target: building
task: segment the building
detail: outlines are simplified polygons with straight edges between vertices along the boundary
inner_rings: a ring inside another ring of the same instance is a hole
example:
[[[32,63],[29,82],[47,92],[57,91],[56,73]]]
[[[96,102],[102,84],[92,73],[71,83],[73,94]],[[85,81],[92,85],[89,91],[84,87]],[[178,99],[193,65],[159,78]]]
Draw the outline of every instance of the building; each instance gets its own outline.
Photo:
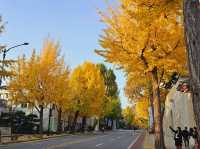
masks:
[[[188,79],[186,78],[182,78],[178,80],[178,81],[171,89],[167,96],[165,103],[165,110],[163,120],[163,126],[165,142],[168,148],[173,149],[174,147],[174,138],[173,134],[169,128],[169,126],[171,126],[176,129],[178,125],[179,126],[180,126],[183,130],[186,125],[188,128],[196,126],[195,125],[195,123],[193,109],[191,94],[189,91],[189,86],[187,85]]]
[[[7,104],[9,94],[7,90],[2,88],[0,90],[0,116],[2,112],[8,112],[8,105],[7,107],[8,103]]]
[[[0,91],[0,116],[2,112],[9,112],[11,109],[10,107],[9,109],[9,101],[8,103],[9,95],[9,91],[5,88],[1,88]],[[12,105],[12,112],[13,111],[23,111],[26,115],[30,114],[34,114],[38,116],[39,118],[39,114],[38,111],[34,108],[30,108],[29,109],[28,104],[24,103],[25,104],[21,104],[16,106],[17,105]],[[54,132],[58,131],[57,130],[57,115],[58,115],[56,110],[53,110],[52,115],[50,122],[51,123],[50,126],[50,130]],[[49,109],[48,107],[44,109],[43,118],[43,127],[44,131],[46,131],[48,130],[49,114]]]
[[[7,101],[3,99],[0,99],[0,116],[2,112],[7,112],[8,108],[7,110]]]
[[[0,116],[2,112],[7,112],[11,111],[11,107],[12,107],[12,111],[23,111],[26,115],[33,114],[37,115],[39,119],[39,112],[35,109],[37,108],[30,108],[27,103],[16,105],[8,106],[11,105],[8,101],[9,101],[9,92],[6,88],[2,88],[1,90],[0,88]],[[52,114],[50,120],[50,130],[51,132],[55,132],[57,131],[58,117],[58,112],[56,108],[55,107],[52,111]],[[45,109],[44,107],[43,116],[43,130],[46,131],[48,130],[49,122],[49,112],[50,108],[48,105]],[[94,124],[95,118],[87,118],[86,121],[86,127],[95,125]],[[62,116],[64,116],[63,123],[63,130],[69,124],[68,121],[68,115]],[[81,127],[82,121],[82,117],[78,117],[77,124],[77,129],[80,129]],[[97,127],[96,129],[98,129]]]

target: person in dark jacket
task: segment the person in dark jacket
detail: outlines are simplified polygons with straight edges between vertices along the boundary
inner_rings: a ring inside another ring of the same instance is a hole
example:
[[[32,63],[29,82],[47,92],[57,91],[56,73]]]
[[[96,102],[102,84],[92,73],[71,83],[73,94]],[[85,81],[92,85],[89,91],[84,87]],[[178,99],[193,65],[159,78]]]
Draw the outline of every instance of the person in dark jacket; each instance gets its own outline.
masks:
[[[176,149],[182,149],[182,132],[181,127],[177,127],[177,130],[174,130],[171,126],[169,127],[174,134],[174,138]]]
[[[182,131],[182,135],[184,142],[186,148],[189,147],[189,132],[187,127],[184,127],[186,128]]]

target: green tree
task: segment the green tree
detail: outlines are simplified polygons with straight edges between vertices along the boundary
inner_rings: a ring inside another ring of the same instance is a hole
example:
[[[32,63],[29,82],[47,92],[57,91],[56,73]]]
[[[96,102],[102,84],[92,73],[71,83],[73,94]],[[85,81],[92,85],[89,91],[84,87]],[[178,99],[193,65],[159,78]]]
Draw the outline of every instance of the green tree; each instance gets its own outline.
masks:
[[[103,77],[104,77],[104,81],[106,88],[106,96],[104,102],[105,109],[106,109],[108,108],[107,112],[102,116],[104,116],[103,120],[107,119],[107,121],[104,121],[108,127],[108,122],[109,118],[112,122],[112,126],[113,124],[113,120],[117,120],[118,121],[121,117],[121,104],[119,99],[119,95],[118,86],[116,80],[116,76],[113,70],[109,68],[109,69],[103,64],[99,64],[96,66],[98,66],[100,70]]]

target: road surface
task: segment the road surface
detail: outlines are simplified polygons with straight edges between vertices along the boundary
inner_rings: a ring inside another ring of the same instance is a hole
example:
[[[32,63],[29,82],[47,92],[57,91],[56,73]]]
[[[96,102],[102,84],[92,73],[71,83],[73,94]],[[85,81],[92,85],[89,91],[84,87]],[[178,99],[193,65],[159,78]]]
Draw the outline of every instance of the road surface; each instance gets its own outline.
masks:
[[[19,143],[10,144],[8,145],[4,145],[0,146],[0,149],[128,149],[131,144],[133,144],[140,134],[139,132],[135,132],[134,135],[132,131],[124,130],[120,130],[122,131],[117,131],[101,133],[86,135],[72,135],[54,138],[48,139],[48,140]]]

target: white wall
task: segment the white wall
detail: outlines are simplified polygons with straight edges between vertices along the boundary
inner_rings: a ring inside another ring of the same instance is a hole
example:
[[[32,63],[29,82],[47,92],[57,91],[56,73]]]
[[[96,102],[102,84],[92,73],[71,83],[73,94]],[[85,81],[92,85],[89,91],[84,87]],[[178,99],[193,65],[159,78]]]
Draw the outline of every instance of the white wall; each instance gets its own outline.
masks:
[[[196,126],[195,125],[194,116],[192,102],[191,94],[189,93],[183,93],[175,90],[178,84],[178,81],[176,85],[172,88],[167,96],[165,103],[165,111],[163,121],[163,127],[164,131],[165,143],[169,148],[173,148],[174,147],[174,143],[173,134],[169,128],[169,126],[172,126],[173,128],[177,128],[177,126],[180,126],[183,130],[186,125],[188,128]]]

